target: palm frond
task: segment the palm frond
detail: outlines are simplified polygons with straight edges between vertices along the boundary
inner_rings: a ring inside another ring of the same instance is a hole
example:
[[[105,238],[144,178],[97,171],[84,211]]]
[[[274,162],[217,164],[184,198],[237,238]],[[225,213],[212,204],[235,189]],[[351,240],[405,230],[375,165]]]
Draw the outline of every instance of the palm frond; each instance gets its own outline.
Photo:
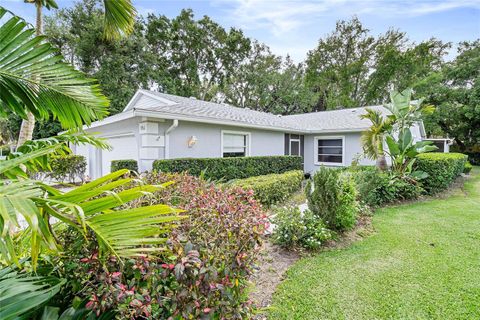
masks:
[[[37,150],[27,153],[18,155],[11,158],[7,160],[0,161],[0,174],[2,174],[9,178],[27,177],[27,175],[21,166],[24,166],[30,169],[47,168],[49,167],[48,162],[46,162],[44,156],[55,152],[64,147],[64,144],[53,144],[55,145],[45,146]]]
[[[125,258],[148,254],[151,255],[162,251],[161,244],[165,242],[165,235],[173,228],[173,223],[185,217],[178,214],[183,211],[164,205],[160,205],[122,210],[121,207],[127,202],[152,193],[165,186],[142,185],[131,187],[135,179],[122,177],[129,170],[120,170],[65,193],[39,183],[34,184],[31,188],[34,192],[27,194],[22,194],[23,198],[8,198],[17,186],[11,185],[5,190],[0,189],[0,200],[4,194],[6,199],[12,203],[29,201],[28,217],[33,223],[28,222],[28,229],[24,230],[20,236],[24,242],[27,237],[33,242],[30,248],[34,267],[39,253],[42,248],[56,250],[54,237],[50,232],[48,217],[55,217],[61,222],[73,227],[86,237],[88,230],[93,231],[103,254],[113,254],[120,258]],[[13,235],[1,236],[0,249],[7,254],[8,260],[14,262],[18,261],[18,253],[14,251]],[[19,226],[17,218],[21,213],[12,209],[8,211],[2,211],[2,202],[0,201],[0,222],[4,220]],[[126,188],[122,191],[114,192],[118,187]],[[37,227],[36,221],[40,222]]]
[[[94,232],[99,242],[100,248],[105,252],[113,253],[119,257],[127,258],[145,254],[154,255],[160,251],[156,245],[164,243],[167,239],[163,237],[170,229],[169,223],[185,218],[177,215],[182,210],[177,210],[165,205],[153,205],[155,206],[142,207],[128,210],[114,211],[94,216],[86,220],[87,224]]]
[[[104,34],[105,38],[112,40],[113,39],[117,39],[123,35],[127,35],[131,33],[133,29],[135,21],[136,11],[130,0],[104,0],[105,14],[105,25]]]
[[[62,57],[57,50],[49,43],[45,41],[45,37],[34,36],[34,29],[18,16],[14,16],[7,20],[5,15],[8,11],[0,6],[0,21],[5,21],[0,27],[0,104],[4,110],[9,110],[25,119],[28,110],[38,119],[48,119],[51,115],[59,120],[63,128],[76,128],[107,116],[108,99],[102,94],[98,85],[95,80],[87,78],[80,72],[62,61]]]
[[[15,319],[29,319],[28,314],[32,311],[48,301],[58,292],[66,280],[53,277],[45,277],[23,276],[8,268],[0,270],[0,319],[8,320]]]

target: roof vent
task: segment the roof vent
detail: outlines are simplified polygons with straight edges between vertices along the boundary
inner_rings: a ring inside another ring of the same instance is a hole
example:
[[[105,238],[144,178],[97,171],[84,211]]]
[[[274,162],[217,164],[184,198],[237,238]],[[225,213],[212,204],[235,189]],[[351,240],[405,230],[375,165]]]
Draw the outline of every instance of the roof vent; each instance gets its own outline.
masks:
[[[193,96],[190,96],[190,99],[196,100],[197,98]]]

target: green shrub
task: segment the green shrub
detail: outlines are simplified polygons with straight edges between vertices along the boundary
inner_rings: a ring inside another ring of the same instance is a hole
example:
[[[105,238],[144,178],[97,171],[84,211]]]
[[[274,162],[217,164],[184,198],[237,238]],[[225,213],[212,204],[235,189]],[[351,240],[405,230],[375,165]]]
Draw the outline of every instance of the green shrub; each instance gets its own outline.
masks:
[[[250,319],[252,306],[248,299],[249,278],[255,264],[264,233],[268,225],[268,220],[260,205],[252,196],[252,192],[246,191],[238,187],[231,187],[226,185],[218,186],[203,179],[185,174],[169,174],[153,172],[143,175],[145,183],[161,184],[167,182],[173,182],[173,184],[141,200],[129,202],[128,207],[141,206],[146,203],[151,204],[164,203],[185,210],[188,214],[188,218],[184,219],[168,241],[171,245],[171,256],[177,257],[171,262],[162,262],[170,265],[159,271],[159,277],[151,280],[156,287],[151,290],[151,296],[162,300],[155,303],[161,305],[158,313],[152,319]],[[163,279],[165,271],[168,275],[167,279]],[[130,319],[130,317],[118,317],[122,319]]]
[[[322,219],[330,229],[342,231],[352,228],[355,224],[359,208],[357,200],[357,193],[353,179],[350,173],[346,171],[331,169],[322,166],[314,175],[311,181],[307,184],[306,193],[310,210],[318,217]]]
[[[298,207],[292,207],[288,208],[281,208],[276,211],[275,216],[271,221],[276,225],[272,236],[274,243],[289,248],[302,247],[308,249],[317,249],[327,240],[331,238],[331,232],[326,227],[322,220],[313,214],[311,210],[306,210],[302,213]]]
[[[51,157],[50,163],[51,171],[47,173],[49,177],[59,182],[63,182],[67,181],[71,183],[75,183],[77,179],[83,182],[86,169],[86,160],[84,156],[78,155],[65,155],[67,156]]]
[[[466,161],[463,173],[465,174],[469,174],[473,168],[472,163],[471,165],[468,161],[467,163]]]
[[[467,156],[459,153],[426,153],[424,154],[418,155],[415,164],[415,170],[419,170],[425,172],[429,175],[426,179],[422,180],[423,186],[427,193],[433,194],[448,188],[452,183],[464,170],[465,165],[467,161]]]
[[[255,199],[265,206],[270,206],[277,203],[285,201],[292,194],[300,189],[304,174],[302,170],[296,170],[294,171],[290,171],[280,174],[272,174],[253,177],[233,181],[232,185],[240,187],[245,190],[253,190]]]
[[[115,160],[111,161],[111,172],[114,172],[123,169],[129,169],[127,170],[138,172],[138,164],[136,160],[130,159],[126,159],[128,160]]]
[[[419,184],[413,181],[397,177],[386,172],[383,172],[374,167],[364,167],[360,170],[356,169],[351,171],[355,181],[358,193],[359,200],[365,204],[372,207],[376,207],[403,200],[417,199],[422,194],[423,190]]]
[[[187,172],[191,175],[198,176],[202,175],[207,179],[218,180],[225,179],[223,180],[242,179],[262,175],[274,173],[282,173],[293,170],[303,170],[303,159],[298,156],[260,156],[258,157],[243,157],[221,158],[189,158],[179,159],[157,160],[153,163],[153,170],[161,172]]]

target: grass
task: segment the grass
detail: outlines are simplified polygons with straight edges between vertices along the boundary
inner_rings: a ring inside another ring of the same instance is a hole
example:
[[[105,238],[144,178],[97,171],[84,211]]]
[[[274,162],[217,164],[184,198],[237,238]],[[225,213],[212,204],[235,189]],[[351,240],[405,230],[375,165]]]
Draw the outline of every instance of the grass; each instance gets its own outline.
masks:
[[[376,231],[373,235],[346,248],[323,252],[311,257],[302,259],[289,269],[286,280],[277,288],[269,314],[269,319],[480,319],[480,168],[476,167],[463,190],[458,190],[446,199],[438,199],[381,209],[373,216],[373,225]]]

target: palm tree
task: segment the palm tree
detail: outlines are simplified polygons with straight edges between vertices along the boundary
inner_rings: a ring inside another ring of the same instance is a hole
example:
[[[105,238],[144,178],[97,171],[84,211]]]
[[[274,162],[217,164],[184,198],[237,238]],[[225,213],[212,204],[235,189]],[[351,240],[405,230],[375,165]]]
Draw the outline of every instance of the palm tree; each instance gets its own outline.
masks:
[[[52,8],[58,9],[58,6],[54,0],[24,0],[25,3],[30,3],[35,5],[36,9],[36,18],[35,33],[38,37],[43,34],[43,19],[42,8],[44,7],[49,10]],[[27,112],[26,119],[23,119],[21,125],[19,134],[17,142],[17,148],[24,144],[27,141],[31,140],[32,138],[35,125],[35,117],[31,112]]]
[[[368,158],[376,160],[377,167],[383,171],[387,169],[387,164],[384,149],[384,142],[386,134],[391,131],[393,122],[392,118],[385,118],[379,110],[366,109],[366,114],[361,115],[361,119],[369,119],[372,123],[369,129],[363,132],[361,140],[364,152]]]
[[[58,253],[59,244],[51,218],[56,218],[59,224],[73,227],[84,241],[97,241],[102,255],[114,255],[121,259],[144,255],[155,255],[166,240],[163,236],[172,226],[172,222],[179,220],[178,211],[165,205],[159,205],[123,210],[119,208],[122,204],[153,192],[164,186],[134,185],[134,179],[125,177],[128,170],[118,171],[65,193],[48,186],[40,181],[30,180],[22,167],[33,171],[48,168],[48,155],[54,152],[70,152],[66,142],[89,143],[89,137],[80,134],[71,137],[63,136],[23,144],[19,149],[22,154],[0,161],[0,252],[0,262],[22,266],[22,258],[27,258],[34,269],[41,252],[47,251],[51,254]],[[28,111],[38,119],[47,119],[52,115],[67,129],[77,129],[107,115],[108,100],[101,92],[96,82],[62,61],[63,57],[43,37],[35,36],[35,32],[24,20],[14,15],[9,19],[4,18],[8,11],[0,6],[0,102],[1,111],[7,110],[25,119]],[[9,268],[0,269],[0,314],[2,319],[27,318],[28,313],[42,305],[52,297],[63,283],[61,279],[38,277],[26,277],[24,272],[16,272]],[[29,226],[19,234],[21,217]],[[96,236],[93,240],[87,236],[92,233]],[[114,192],[118,188],[123,188],[122,192]]]
[[[130,0],[104,0],[105,14],[105,21],[104,34],[105,38],[113,40],[130,33],[134,30],[133,29],[136,12]],[[52,8],[58,9],[58,6],[55,0],[24,0],[24,2],[34,4],[36,8],[36,25],[35,32],[37,36],[43,35],[43,16],[42,12],[43,6],[49,10]],[[35,125],[35,115],[31,112],[27,112],[25,117],[22,122],[17,142],[17,148],[27,141],[32,139]]]

